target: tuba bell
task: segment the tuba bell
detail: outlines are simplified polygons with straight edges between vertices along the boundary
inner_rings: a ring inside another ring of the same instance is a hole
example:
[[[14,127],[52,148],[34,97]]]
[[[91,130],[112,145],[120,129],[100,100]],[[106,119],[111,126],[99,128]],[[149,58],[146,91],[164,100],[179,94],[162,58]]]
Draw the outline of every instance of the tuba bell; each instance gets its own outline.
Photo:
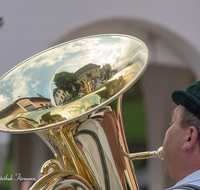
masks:
[[[143,74],[148,64],[149,54],[147,47],[143,42],[136,38],[131,36],[118,34],[107,34],[103,35],[98,35],[81,38],[57,45],[33,56],[19,64],[0,78],[0,95],[4,102],[0,108],[0,131],[16,134],[31,133],[37,134],[47,145],[55,155],[55,159],[46,161],[43,165],[40,172],[41,178],[32,185],[31,190],[108,190],[139,190],[134,172],[134,168],[131,160],[141,159],[145,159],[153,157],[158,157],[162,159],[162,147],[158,151],[129,154],[124,132],[121,109],[122,103],[122,96]]]

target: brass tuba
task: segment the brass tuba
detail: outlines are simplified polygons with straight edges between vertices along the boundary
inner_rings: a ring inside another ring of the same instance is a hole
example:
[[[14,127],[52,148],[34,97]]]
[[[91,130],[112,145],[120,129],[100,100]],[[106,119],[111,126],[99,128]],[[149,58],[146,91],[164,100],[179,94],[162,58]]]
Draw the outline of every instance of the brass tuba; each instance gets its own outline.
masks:
[[[40,53],[24,61],[0,78],[0,96],[4,103],[0,109],[0,130],[4,132],[13,133],[35,133],[42,138],[55,155],[55,160],[49,160],[45,162],[41,169],[41,177],[31,188],[31,190],[45,189],[64,190],[139,190],[131,159],[144,159],[157,156],[162,158],[162,150],[152,152],[148,152],[133,154],[129,154],[124,133],[121,110],[121,106],[122,94],[130,88],[140,77],[147,67],[149,55],[146,45],[138,39],[132,36],[116,34],[106,34],[86,37],[74,40],[55,46]],[[50,168],[53,172],[49,173]]]

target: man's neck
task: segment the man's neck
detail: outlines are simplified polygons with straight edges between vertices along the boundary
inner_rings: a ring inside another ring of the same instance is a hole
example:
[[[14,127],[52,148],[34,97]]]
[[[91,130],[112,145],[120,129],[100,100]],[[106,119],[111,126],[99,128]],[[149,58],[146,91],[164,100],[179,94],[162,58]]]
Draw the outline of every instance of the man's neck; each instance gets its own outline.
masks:
[[[183,179],[194,172],[198,170],[200,170],[200,153],[198,152],[194,152],[190,154],[188,154],[188,153],[184,156],[182,158],[180,162],[181,162],[179,169],[178,171],[177,169],[177,174],[175,178],[174,176],[174,180],[177,182],[181,181]]]

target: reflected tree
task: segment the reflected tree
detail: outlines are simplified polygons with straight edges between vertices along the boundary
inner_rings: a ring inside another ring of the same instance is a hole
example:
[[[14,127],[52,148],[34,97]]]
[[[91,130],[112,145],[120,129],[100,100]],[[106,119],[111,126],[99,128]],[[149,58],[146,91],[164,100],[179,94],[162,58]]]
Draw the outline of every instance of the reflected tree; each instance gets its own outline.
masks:
[[[77,80],[77,75],[75,73],[71,73],[66,71],[62,71],[64,72],[57,73],[54,78],[54,82],[58,89],[65,91],[68,91],[66,92],[71,93],[73,89],[73,87]]]
[[[47,123],[53,123],[54,121],[54,120],[51,115],[50,112],[45,113],[47,114],[42,115],[41,119]]]
[[[78,83],[77,80],[77,75],[75,73],[71,73],[66,71],[62,71],[64,72],[57,73],[54,78],[54,82],[58,89],[65,91],[67,91],[70,95],[70,99],[69,97],[68,101],[74,100],[81,97],[85,95],[85,93],[82,84]]]
[[[106,63],[107,64],[104,64],[102,68],[100,70],[101,74],[102,72],[104,76],[103,78],[106,80],[108,80],[110,77],[112,69],[110,64]]]
[[[43,114],[40,120],[41,123],[40,126],[45,126],[47,124],[56,123],[61,121],[66,120],[66,118],[61,116],[62,115],[58,114],[51,115],[51,112],[46,112],[48,113]]]

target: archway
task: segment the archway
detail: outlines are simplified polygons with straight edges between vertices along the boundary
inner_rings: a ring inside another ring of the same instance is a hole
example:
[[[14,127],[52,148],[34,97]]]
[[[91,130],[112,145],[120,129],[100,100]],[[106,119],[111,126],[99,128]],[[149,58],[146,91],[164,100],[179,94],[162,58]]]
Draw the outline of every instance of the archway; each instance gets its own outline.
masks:
[[[159,25],[142,20],[122,18],[112,19],[95,22],[77,29],[56,40],[52,45],[54,45],[74,39],[91,35],[110,33],[118,33],[132,35],[144,41],[148,46],[150,53],[150,62],[146,72],[141,78],[140,81],[142,88],[144,101],[145,103],[147,119],[147,128],[148,132],[147,139],[147,149],[152,150],[157,149],[162,143],[165,132],[171,119],[171,111],[175,105],[172,102],[170,97],[173,90],[178,89],[184,89],[196,79],[194,78],[199,78],[199,73],[200,67],[199,63],[200,57],[197,50],[177,34]],[[171,185],[172,183],[169,178],[167,178],[164,172],[164,165],[162,161],[154,160],[150,160],[148,163],[148,171],[149,175],[148,188],[150,190],[159,189],[163,189]]]

